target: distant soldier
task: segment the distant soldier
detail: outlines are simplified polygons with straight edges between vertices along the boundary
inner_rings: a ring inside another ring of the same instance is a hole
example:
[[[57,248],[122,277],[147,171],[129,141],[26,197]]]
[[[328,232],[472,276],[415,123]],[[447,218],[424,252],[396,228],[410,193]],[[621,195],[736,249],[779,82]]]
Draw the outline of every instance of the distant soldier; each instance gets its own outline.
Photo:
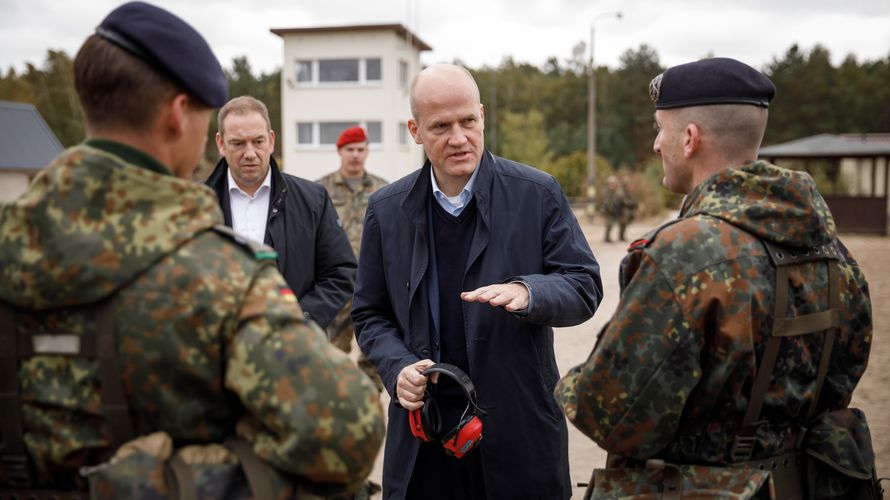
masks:
[[[873,453],[867,423],[861,411],[848,408],[854,388],[866,369],[872,337],[872,319],[867,280],[838,237],[832,215],[809,175],[756,160],[767,122],[767,107],[776,90],[770,80],[755,69],[732,59],[712,58],[669,68],[650,83],[658,132],[653,149],[663,160],[665,188],[686,195],[678,217],[633,243],[621,267],[622,294],[617,309],[587,361],[569,371],[555,391],[569,420],[610,454],[608,465],[621,470],[597,474],[594,496],[608,491],[611,498],[673,491],[678,496],[715,497],[715,491],[736,487],[751,493],[775,486],[775,498],[877,498]]]
[[[620,179],[620,189],[622,200],[622,213],[619,219],[619,236],[621,241],[625,241],[625,230],[635,218],[639,203],[630,186],[630,181],[628,176],[622,176]]]
[[[607,184],[606,188],[603,192],[598,204],[598,209],[605,219],[605,231],[604,242],[611,242],[611,231],[613,226],[618,226],[618,235],[620,241],[625,241],[625,230],[630,220],[632,220],[634,211],[636,207],[636,202],[619,182],[619,179],[615,175],[607,177]]]
[[[259,469],[295,480],[303,487],[324,494],[356,489],[369,473],[383,436],[383,417],[375,389],[348,358],[331,345],[320,330],[305,320],[296,299],[276,269],[273,249],[246,241],[225,226],[213,191],[189,180],[204,150],[212,108],[226,103],[227,83],[221,66],[200,34],[174,14],[142,2],[129,2],[111,12],[82,46],[74,62],[75,85],[87,123],[87,141],[64,152],[39,175],[20,198],[0,209],[0,498],[67,499],[87,497],[87,474],[93,495],[105,498],[176,498],[164,480],[168,468],[151,468],[152,459],[167,460],[180,488],[209,486],[218,493],[194,498],[229,498],[213,474],[237,460],[218,444],[239,432],[241,447],[232,445],[247,475]],[[126,475],[133,481],[114,482],[114,471]],[[253,498],[273,498],[256,489]],[[118,450],[114,463],[106,462]]]
[[[370,194],[387,184],[385,180],[370,173],[365,170],[365,163],[368,156],[368,141],[365,131],[360,127],[351,127],[343,131],[337,141],[337,150],[340,157],[340,169],[323,177],[319,181],[328,191],[354,252],[358,257],[365,214]],[[327,328],[328,336],[334,344],[346,353],[350,352],[354,333],[351,317],[352,301],[350,300]],[[373,366],[362,353],[359,360],[359,366],[376,382],[379,391],[383,390],[382,381]]]

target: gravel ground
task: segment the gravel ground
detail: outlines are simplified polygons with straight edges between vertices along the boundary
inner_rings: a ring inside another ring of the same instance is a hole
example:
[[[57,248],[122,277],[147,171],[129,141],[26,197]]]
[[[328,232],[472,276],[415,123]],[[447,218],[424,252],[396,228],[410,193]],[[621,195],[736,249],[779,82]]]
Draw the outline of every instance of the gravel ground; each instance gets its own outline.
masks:
[[[890,333],[885,311],[890,310],[890,237],[855,235],[845,235],[841,238],[861,265],[869,282],[874,320],[874,339],[869,366],[854,395],[852,405],[864,410],[869,420],[877,459],[878,477],[890,476],[890,400],[887,388],[890,384],[890,343],[886,338]],[[555,350],[560,373],[564,373],[587,358],[595,342],[596,334],[609,318],[617,305],[619,292],[618,279],[618,266],[626,251],[626,243],[603,243],[603,226],[596,224],[581,223],[600,266],[605,290],[605,298],[598,311],[592,319],[576,327],[557,329],[555,335]],[[593,468],[604,466],[606,453],[569,424],[569,457],[573,484],[586,483]],[[634,240],[659,223],[658,219],[637,222],[627,229],[628,240]],[[379,483],[382,476],[382,454],[381,450],[370,478]],[[581,498],[584,488],[574,487],[575,497]],[[385,393],[381,398],[385,409],[389,399]]]

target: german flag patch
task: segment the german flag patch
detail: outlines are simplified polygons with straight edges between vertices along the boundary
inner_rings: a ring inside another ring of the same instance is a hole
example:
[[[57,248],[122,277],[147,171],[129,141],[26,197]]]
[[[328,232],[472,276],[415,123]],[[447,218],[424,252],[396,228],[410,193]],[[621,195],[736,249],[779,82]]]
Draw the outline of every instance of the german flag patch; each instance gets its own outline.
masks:
[[[296,303],[298,302],[297,298],[294,292],[288,287],[280,287],[279,292],[280,296],[287,302]]]
[[[628,246],[627,251],[633,251],[633,250],[647,246],[649,244],[649,240],[641,238],[633,242]]]

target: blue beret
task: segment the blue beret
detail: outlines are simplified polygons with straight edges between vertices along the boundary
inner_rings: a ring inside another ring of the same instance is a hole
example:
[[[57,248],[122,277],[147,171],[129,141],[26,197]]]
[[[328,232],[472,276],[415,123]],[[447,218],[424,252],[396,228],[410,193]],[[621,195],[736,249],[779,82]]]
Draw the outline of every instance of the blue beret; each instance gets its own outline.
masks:
[[[775,88],[770,79],[755,69],[739,61],[728,58],[710,58],[671,67],[651,81],[649,91],[657,109],[663,109],[722,104],[746,104],[768,108],[769,103],[775,94]]]
[[[227,81],[219,62],[203,37],[191,26],[170,12],[146,3],[137,1],[124,4],[112,11],[95,30],[98,35],[144,61],[154,68],[168,76],[210,107],[221,107],[227,100]]]

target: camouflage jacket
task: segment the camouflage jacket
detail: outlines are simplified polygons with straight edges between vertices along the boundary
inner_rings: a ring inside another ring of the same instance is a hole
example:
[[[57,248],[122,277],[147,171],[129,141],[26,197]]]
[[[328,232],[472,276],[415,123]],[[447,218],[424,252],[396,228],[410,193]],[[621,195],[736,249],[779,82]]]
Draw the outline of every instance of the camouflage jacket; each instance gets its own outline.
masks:
[[[328,191],[356,257],[358,257],[361,243],[361,237],[369,196],[378,189],[388,184],[384,179],[366,172],[359,190],[353,190],[342,176],[339,171],[335,171],[318,180]]]
[[[760,161],[720,172],[701,183],[684,201],[679,220],[662,227],[652,237],[632,243],[620,269],[622,292],[618,308],[587,361],[569,371],[557,386],[556,394],[570,421],[609,453],[641,460],[656,457],[675,463],[724,464],[730,462],[730,449],[746,410],[757,365],[773,322],[775,271],[759,238],[788,246],[811,247],[830,244],[836,239],[835,224],[824,201],[808,174],[785,170]],[[797,429],[813,397],[823,334],[784,338],[763,409],[753,459],[772,456],[792,449]],[[845,408],[866,366],[871,342],[872,320],[867,283],[856,262],[840,243],[841,318],[818,410]],[[828,309],[826,264],[819,262],[790,269],[789,314],[802,314]]]
[[[609,219],[617,221],[623,221],[631,219],[638,203],[622,188],[611,189],[605,188],[602,193],[602,195],[598,202],[597,207],[598,211],[604,216]]]
[[[93,328],[93,316],[78,308],[113,296],[116,307],[114,327],[125,393],[139,433],[164,430],[179,444],[216,442],[234,433],[236,424],[248,430],[255,451],[262,459],[303,482],[337,490],[357,487],[370,471],[383,436],[383,421],[376,388],[318,329],[305,322],[298,304],[274,266],[274,254],[257,254],[211,228],[223,222],[216,198],[209,188],[138,166],[103,150],[83,145],[67,150],[36,178],[25,194],[0,211],[0,299],[14,306],[20,331],[32,333],[51,326],[79,334]],[[110,436],[101,411],[101,392],[95,359],[39,355],[28,358],[20,365],[21,396],[26,445],[43,486],[58,488],[80,486],[75,472],[81,465],[94,464],[108,457]]]

